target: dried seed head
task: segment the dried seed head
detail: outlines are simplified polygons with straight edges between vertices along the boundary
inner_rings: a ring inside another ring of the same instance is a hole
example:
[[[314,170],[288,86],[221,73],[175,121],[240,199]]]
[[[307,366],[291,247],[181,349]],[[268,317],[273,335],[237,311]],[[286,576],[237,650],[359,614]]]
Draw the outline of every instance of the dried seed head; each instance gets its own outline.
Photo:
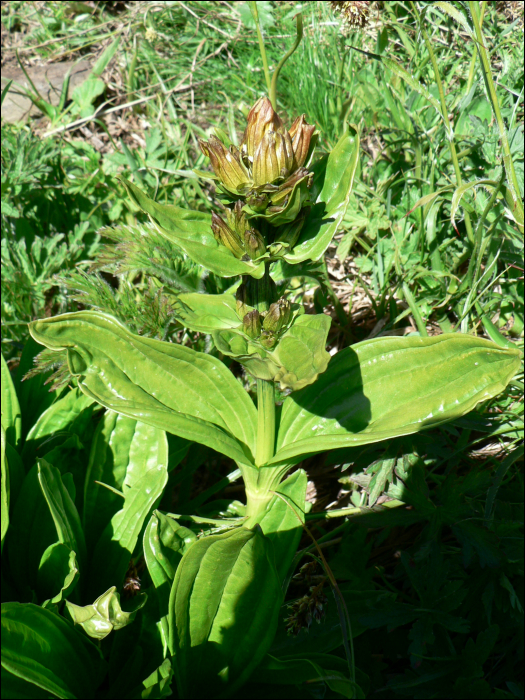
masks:
[[[335,0],[330,2],[333,9],[341,14],[344,23],[351,28],[363,28],[368,23],[370,7],[370,1],[359,0],[353,1]]]

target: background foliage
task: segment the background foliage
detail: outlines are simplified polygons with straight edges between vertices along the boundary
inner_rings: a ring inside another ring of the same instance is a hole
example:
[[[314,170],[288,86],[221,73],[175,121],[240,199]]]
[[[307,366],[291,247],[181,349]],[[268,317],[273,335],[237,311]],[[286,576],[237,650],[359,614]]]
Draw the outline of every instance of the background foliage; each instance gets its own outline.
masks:
[[[90,88],[27,124],[2,124],[2,350],[15,381],[22,410],[20,482],[25,472],[53,474],[67,454],[77,495],[83,492],[83,475],[113,429],[100,411],[79,402],[65,368],[50,367],[45,352],[38,361],[57,389],[48,394],[41,374],[21,383],[39,349],[27,339],[26,322],[67,310],[94,308],[114,314],[136,332],[188,345],[220,356],[209,337],[183,328],[172,316],[178,292],[225,291],[227,283],[195,265],[164,239],[138,240],[132,227],[141,220],[115,176],[123,172],[158,201],[211,210],[214,190],[192,170],[207,168],[196,139],[221,128],[236,142],[236,126],[265,87],[254,24],[247,3],[28,3],[10,2],[2,6],[3,61],[28,66],[86,57],[93,62],[112,55]],[[321,129],[320,152],[329,150],[341,135],[345,118],[360,127],[363,146],[361,169],[344,225],[323,263],[305,265],[300,276],[281,281],[283,295],[313,311],[332,315],[331,350],[380,334],[436,333],[455,329],[509,339],[523,347],[523,240],[504,196],[490,197],[503,172],[500,138],[471,41],[463,26],[434,2],[423,19],[434,49],[454,129],[461,182],[457,178],[444,122],[434,104],[439,97],[433,65],[410,2],[375,3],[368,26],[350,31],[325,1],[304,4],[305,37],[283,70],[277,97],[282,115],[304,114]],[[458,421],[413,438],[335,452],[307,460],[310,529],[321,543],[350,611],[358,680],[370,697],[523,698],[523,612],[522,493],[523,383],[520,377],[503,394]],[[345,658],[337,607],[322,569],[308,557],[312,542],[305,536],[272,654],[328,653]],[[166,487],[160,509],[212,518],[239,513],[243,492],[227,459],[208,449],[169,437]],[[485,3],[484,29],[499,100],[523,198],[523,22],[513,3]],[[4,600],[64,605],[39,571],[42,554],[38,547],[22,562],[8,541]],[[132,627],[112,632],[101,648],[110,668],[101,692],[129,692],[161,663],[139,665],[127,636]],[[301,4],[258,2],[270,63],[274,66],[293,40],[292,19]],[[262,669],[242,697],[339,697],[326,680],[306,686],[300,672],[284,687],[281,675]],[[100,576],[110,585],[118,577],[124,598],[136,578],[144,591],[152,586],[147,570],[133,575],[144,559],[130,540],[124,559]],[[410,508],[330,519],[324,510],[381,504],[389,497],[402,499]],[[122,691],[126,653],[145,671]],[[101,480],[123,490],[126,466],[113,465]],[[61,401],[72,405],[48,426],[38,415]],[[103,585],[94,574],[81,582],[92,603]],[[145,627],[154,614],[149,606],[137,611],[133,624]],[[103,497],[107,513],[115,513],[119,497],[109,492]],[[87,647],[86,654],[97,667],[90,684],[107,672]],[[85,537],[90,557],[101,532],[94,529]],[[189,539],[211,526],[188,521]],[[20,504],[10,518],[22,519]],[[250,384],[237,365],[239,380]]]

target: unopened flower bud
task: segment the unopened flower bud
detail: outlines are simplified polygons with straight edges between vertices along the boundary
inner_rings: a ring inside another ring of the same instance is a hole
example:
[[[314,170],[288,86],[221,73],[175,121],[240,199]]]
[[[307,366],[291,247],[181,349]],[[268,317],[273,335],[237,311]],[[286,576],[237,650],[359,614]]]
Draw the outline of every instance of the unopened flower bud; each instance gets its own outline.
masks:
[[[261,212],[265,210],[269,202],[269,198],[267,194],[263,193],[258,193],[260,194],[254,192],[247,197],[246,201],[248,205],[256,212]]]
[[[289,132],[282,133],[273,131],[268,131],[262,140],[254,156],[253,165],[253,179],[255,186],[259,186],[272,183],[279,178],[286,178],[291,171],[294,160],[292,142]]]
[[[244,232],[245,249],[252,259],[257,259],[266,252],[266,248],[263,237],[260,232],[255,229],[251,228]]]
[[[292,146],[294,155],[293,168],[295,170],[303,166],[306,160],[310,146],[311,139],[315,129],[315,125],[310,125],[306,123],[304,114],[295,119],[289,131],[292,141]]]
[[[288,324],[291,318],[291,307],[289,302],[285,299],[281,299],[271,305],[263,322],[263,329],[277,333],[286,325]]]
[[[257,310],[253,310],[245,315],[243,319],[243,329],[245,334],[250,338],[254,339],[258,338],[261,334],[262,329],[260,315]]]
[[[216,136],[212,135],[208,142],[200,139],[199,144],[202,152],[210,159],[213,170],[221,182],[227,189],[235,191],[244,188],[250,184],[250,176],[248,171],[242,162],[239,150],[232,145],[228,150]]]
[[[215,213],[212,213],[211,227],[215,237],[218,242],[226,247],[238,258],[242,258],[245,253],[243,242],[241,238],[236,231],[233,231],[220,216]]]
[[[259,99],[249,112],[247,120],[247,126],[242,141],[242,146],[243,152],[252,159],[256,151],[263,138],[268,131],[276,131],[283,130],[283,125],[281,120],[273,108],[270,101],[266,96]]]
[[[277,339],[272,331],[263,330],[259,339],[262,346],[267,349],[271,349],[277,344]]]

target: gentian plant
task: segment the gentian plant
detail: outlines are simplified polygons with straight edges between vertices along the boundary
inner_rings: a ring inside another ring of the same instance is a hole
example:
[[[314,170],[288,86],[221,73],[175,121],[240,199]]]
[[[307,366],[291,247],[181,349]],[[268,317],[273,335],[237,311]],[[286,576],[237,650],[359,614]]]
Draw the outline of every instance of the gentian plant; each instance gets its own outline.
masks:
[[[149,216],[155,230],[182,249],[193,260],[218,275],[239,280],[235,294],[179,294],[176,315],[187,328],[209,334],[223,357],[236,359],[257,382],[257,404],[220,359],[177,344],[140,337],[106,314],[82,311],[36,321],[31,326],[32,338],[54,351],[66,351],[69,369],[84,394],[116,414],[210,447],[236,462],[247,491],[245,513],[236,520],[225,520],[221,533],[183,540],[188,531],[156,510],[144,533],[143,550],[154,585],[170,592],[164,595],[161,625],[181,698],[228,697],[247,680],[266,655],[272,642],[306,512],[306,474],[301,468],[291,472],[306,456],[332,449],[383,441],[432,427],[462,415],[503,390],[518,368],[520,352],[484,339],[458,333],[429,337],[379,337],[348,347],[331,357],[325,348],[331,317],[306,314],[301,306],[279,296],[273,277],[276,268],[292,271],[295,264],[321,258],[342,223],[358,166],[360,136],[350,125],[330,154],[315,161],[316,130],[302,114],[287,129],[268,98],[260,98],[250,110],[240,148],[213,136],[199,145],[210,161],[222,208],[211,214],[156,202],[132,183],[122,179],[133,203]],[[170,548],[184,553],[176,567],[168,566]],[[275,385],[288,394],[280,406],[276,406]],[[167,475],[149,486],[162,492]]]

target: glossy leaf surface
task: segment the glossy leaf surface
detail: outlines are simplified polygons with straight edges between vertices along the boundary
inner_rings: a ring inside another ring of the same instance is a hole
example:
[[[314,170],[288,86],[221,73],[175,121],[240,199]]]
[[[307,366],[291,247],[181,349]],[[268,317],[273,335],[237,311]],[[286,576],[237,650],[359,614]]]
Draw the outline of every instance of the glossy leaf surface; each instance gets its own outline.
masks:
[[[177,567],[183,555],[196,540],[196,535],[189,529],[181,525],[175,520],[166,516],[158,510],[152,514],[144,535],[144,555],[149,572],[155,587],[159,588],[167,583],[171,587]]]
[[[342,136],[330,154],[327,161],[323,184],[315,203],[310,212],[301,232],[299,239],[292,252],[284,255],[284,259],[292,265],[308,259],[317,260],[323,255],[340,226],[347,209],[359,160],[359,138],[357,134],[351,134],[347,133]]]
[[[38,479],[56,528],[58,539],[71,550],[76,551],[81,568],[86,562],[86,549],[84,535],[77,509],[71,496],[64,484],[60,471],[43,460],[38,463]]]
[[[260,531],[240,527],[221,535],[213,535],[197,541],[184,556],[177,570],[170,598],[169,616],[170,648],[174,658],[179,694],[187,698],[216,697],[228,694],[242,685],[267,651],[275,633],[278,611],[282,596],[271,543]]]
[[[499,394],[518,370],[521,353],[515,349],[504,349],[489,341],[464,334],[445,334],[434,337],[378,338],[355,345],[340,352],[331,359],[328,369],[315,384],[287,398],[283,407],[274,462],[295,458],[299,455],[347,446],[365,444],[419,431],[463,415],[474,408],[478,403]]]
[[[133,622],[138,611],[146,602],[145,593],[133,598],[129,604],[133,609],[129,612],[123,612],[120,603],[120,596],[116,591],[116,587],[114,586],[97,598],[93,604],[85,606],[78,606],[66,600],[67,610],[75,624],[79,624],[90,637],[101,640],[108,636],[114,630],[118,630]]]
[[[284,580],[296,552],[302,533],[301,523],[305,523],[304,513],[307,484],[306,473],[300,468],[280,484],[276,491],[287,497],[285,501],[276,494],[270,503],[267,512],[259,523],[264,533],[271,541],[273,545],[277,570],[281,582]]]
[[[15,388],[6,362],[2,353],[1,360],[1,423],[6,433],[6,438],[9,443],[16,447],[20,439],[22,428],[20,407]]]
[[[90,574],[90,590],[92,595],[96,595],[98,591],[107,589],[107,585],[122,585],[129,563],[138,541],[140,534],[149,515],[160,499],[167,482],[167,464],[159,465],[146,471],[143,475],[126,494],[123,508],[114,515],[102,534],[97,544],[91,561]]]
[[[145,472],[159,464],[168,465],[168,447],[165,431],[108,410],[99,424],[92,442],[85,482],[83,522],[90,552],[113,516],[122,508],[123,498],[101,484],[105,484],[125,495],[135,482],[143,476]]]
[[[324,314],[312,315],[303,314],[296,317],[292,325],[283,335],[273,350],[266,350],[252,342],[240,331],[217,331],[213,335],[217,347],[222,353],[233,357],[241,364],[256,378],[278,381],[282,389],[298,390],[315,381],[320,373],[325,371],[331,356],[325,350],[326,341],[331,321],[330,317]]]
[[[70,371],[79,378],[79,385],[84,393],[110,409],[127,416],[209,446],[241,462],[250,461],[255,446],[256,410],[248,395],[226,367],[215,358],[182,346],[141,337],[133,334],[111,316],[93,312],[78,312],[34,322],[30,328],[33,338],[53,349],[67,349]]]
[[[194,293],[190,294],[178,294],[173,303],[176,317],[184,326],[193,330],[205,333],[211,333],[216,330],[237,328],[243,324],[237,313],[235,296],[231,294],[222,294],[218,295]]]
[[[95,697],[95,691],[101,681],[105,671],[105,665],[97,648],[70,624],[63,618],[45,609],[33,604],[5,603],[2,607],[2,665],[8,672],[53,694],[60,698],[84,698]]]
[[[218,244],[214,237],[211,227],[211,217],[208,213],[186,210],[173,205],[165,205],[154,201],[133,184],[121,178],[131,198],[140,209],[152,217],[157,224],[159,233],[186,252],[193,260],[207,269],[223,277],[230,277],[243,274],[261,278],[264,274],[264,263],[256,264],[239,260],[224,246]]]
[[[38,571],[37,584],[37,591],[41,599],[47,599],[43,604],[43,608],[58,604],[70,594],[78,583],[79,571],[76,559],[76,553],[61,542],[57,542],[46,549],[41,559]]]

